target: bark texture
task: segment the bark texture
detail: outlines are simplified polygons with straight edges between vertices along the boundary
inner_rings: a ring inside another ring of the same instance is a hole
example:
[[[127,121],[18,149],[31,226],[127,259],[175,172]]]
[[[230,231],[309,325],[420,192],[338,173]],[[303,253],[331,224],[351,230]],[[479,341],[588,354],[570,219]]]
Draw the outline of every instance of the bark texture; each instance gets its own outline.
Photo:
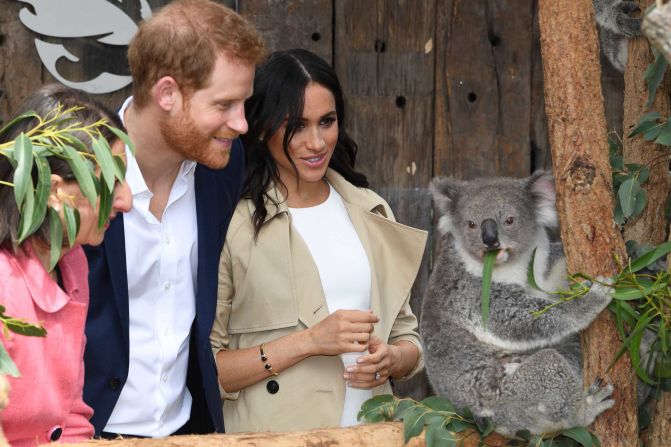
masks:
[[[102,440],[95,440],[74,444],[59,444],[63,447],[167,447],[249,447],[253,446],[272,447],[335,447],[339,446],[346,447],[377,446],[392,447],[425,447],[424,435],[413,439],[406,445],[403,438],[403,424],[399,422],[390,422],[343,428],[328,428],[297,432],[273,433],[245,433],[225,435],[203,435],[177,436],[155,439],[122,439],[110,441]],[[495,434],[486,438],[484,445],[479,443],[479,436],[471,432],[466,431],[460,447],[502,447],[506,445],[506,440],[500,436]]]
[[[598,43],[591,0],[578,0],[568,9],[564,3],[551,0],[539,0],[539,20],[544,71],[546,110],[557,192],[557,207],[561,222],[561,232],[570,272],[582,272],[592,275],[612,276],[617,270],[616,258],[623,262],[626,258],[623,240],[613,220],[611,168],[609,162],[603,97],[601,91]],[[613,369],[606,373],[608,366],[621,342],[609,311],[605,311],[583,334],[583,382],[587,386],[599,377],[615,385],[615,406],[597,418],[592,427],[604,446],[636,446],[637,434],[635,380],[629,358],[623,355]]]
[[[652,110],[657,111],[664,117],[671,116],[671,102],[669,96],[671,89],[670,77],[667,75],[657,91],[652,107],[646,108],[648,93],[643,74],[647,67],[654,59],[647,39],[643,37],[630,40],[628,51],[628,60],[625,75],[624,116],[623,126],[625,137],[623,141],[623,152],[625,163],[635,163],[650,166],[650,178],[642,187],[646,190],[648,201],[645,209],[640,216],[629,221],[625,227],[625,239],[657,245],[665,241],[667,226],[665,211],[665,203],[671,189],[671,178],[668,171],[669,155],[669,148],[646,141],[640,136],[629,139],[625,135],[634,129],[641,115]],[[652,421],[644,437],[647,437],[645,445],[649,447],[666,447],[671,439],[671,393],[664,392],[659,401],[653,402]],[[641,0],[640,8],[645,11],[655,0]]]

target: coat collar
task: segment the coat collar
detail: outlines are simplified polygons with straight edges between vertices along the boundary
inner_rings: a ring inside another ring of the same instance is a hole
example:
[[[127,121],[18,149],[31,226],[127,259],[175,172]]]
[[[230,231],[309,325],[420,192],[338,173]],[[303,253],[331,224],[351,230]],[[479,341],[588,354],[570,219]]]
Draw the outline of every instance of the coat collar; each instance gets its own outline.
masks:
[[[50,313],[58,312],[72,300],[81,301],[88,298],[88,290],[80,277],[86,266],[81,247],[77,246],[62,257],[58,264],[65,290],[61,289],[56,281],[54,281],[38,259],[31,244],[27,242],[18,250],[15,258],[18,267],[21,271],[28,289],[35,304],[45,312]]]
[[[371,308],[382,320],[375,328],[375,334],[383,339],[387,339],[397,315],[409,294],[423,256],[427,235],[425,231],[403,225],[394,221],[385,201],[368,189],[355,187],[330,168],[325,177],[342,197],[351,221],[367,254],[371,268]],[[295,296],[299,320],[309,328],[328,316],[328,308],[317,268],[306,244],[300,236],[291,226],[291,219],[285,199],[276,188],[272,188],[267,195],[277,201],[277,207],[266,198],[268,213],[266,221],[276,218],[277,222],[267,225],[265,237],[275,250],[289,250],[292,256],[283,255],[285,259],[292,259],[292,263],[285,264],[282,268],[287,270],[280,276],[292,278],[292,281],[279,282],[275,287],[287,290],[274,290],[282,297]],[[253,204],[248,200],[249,214],[253,213]]]
[[[385,217],[389,217],[386,210],[385,203],[379,196],[371,194],[365,189],[355,187],[350,183],[340,174],[333,169],[329,168],[326,173],[325,178],[341,196],[346,205],[353,206],[365,211],[378,213]],[[282,213],[288,213],[289,209],[285,198],[279,189],[273,185],[268,190],[264,200],[264,204],[268,213],[265,220],[267,222]],[[248,206],[249,214],[252,215],[255,209],[253,202],[248,201]]]

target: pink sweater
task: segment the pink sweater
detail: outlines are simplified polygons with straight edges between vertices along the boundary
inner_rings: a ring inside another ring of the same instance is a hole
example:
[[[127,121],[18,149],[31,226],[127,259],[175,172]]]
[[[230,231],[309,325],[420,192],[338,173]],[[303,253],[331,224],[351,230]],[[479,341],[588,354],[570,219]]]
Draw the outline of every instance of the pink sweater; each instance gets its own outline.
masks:
[[[77,247],[64,256],[59,263],[65,291],[48,275],[28,244],[24,244],[25,249],[16,256],[5,250],[0,250],[0,304],[5,306],[7,315],[24,319],[31,323],[40,322],[47,330],[47,337],[31,337],[10,333],[7,338],[0,332],[0,339],[21,372],[21,378],[8,377],[10,389],[8,406],[0,415],[5,435],[13,447],[39,445],[57,439],[63,442],[74,442],[92,438],[94,431],[89,421],[94,411],[84,403],[82,396],[84,373],[83,354],[85,342],[84,328],[89,298],[87,261],[81,247]]]

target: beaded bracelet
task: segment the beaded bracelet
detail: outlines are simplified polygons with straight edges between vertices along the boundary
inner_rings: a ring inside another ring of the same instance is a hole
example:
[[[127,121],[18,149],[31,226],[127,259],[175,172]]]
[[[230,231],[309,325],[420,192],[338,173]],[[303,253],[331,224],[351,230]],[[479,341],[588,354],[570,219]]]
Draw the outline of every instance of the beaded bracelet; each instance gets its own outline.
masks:
[[[264,351],[265,343],[262,343],[259,348],[260,352],[260,356],[261,360],[264,364],[264,368],[273,376],[276,376],[280,374],[276,372],[273,369],[272,365],[268,362],[268,358]]]

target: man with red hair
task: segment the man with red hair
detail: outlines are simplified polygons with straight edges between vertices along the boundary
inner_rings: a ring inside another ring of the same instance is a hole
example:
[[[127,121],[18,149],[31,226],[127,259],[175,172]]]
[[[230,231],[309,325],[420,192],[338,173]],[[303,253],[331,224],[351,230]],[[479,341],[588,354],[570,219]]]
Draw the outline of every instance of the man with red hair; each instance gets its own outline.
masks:
[[[85,400],[94,410],[92,421],[97,434],[106,437],[124,436],[159,437],[173,434],[223,432],[223,418],[215,365],[209,341],[216,305],[218,260],[229,221],[239,196],[244,172],[243,148],[237,137],[247,131],[243,102],[252,94],[254,70],[264,51],[260,35],[250,23],[225,6],[209,0],[178,0],[169,4],[141,25],[128,50],[134,97],[128,98],[120,113],[137,153],[132,157],[128,149],[127,179],[135,201],[134,209],[112,221],[103,245],[87,249],[91,298],[87,322]]]

